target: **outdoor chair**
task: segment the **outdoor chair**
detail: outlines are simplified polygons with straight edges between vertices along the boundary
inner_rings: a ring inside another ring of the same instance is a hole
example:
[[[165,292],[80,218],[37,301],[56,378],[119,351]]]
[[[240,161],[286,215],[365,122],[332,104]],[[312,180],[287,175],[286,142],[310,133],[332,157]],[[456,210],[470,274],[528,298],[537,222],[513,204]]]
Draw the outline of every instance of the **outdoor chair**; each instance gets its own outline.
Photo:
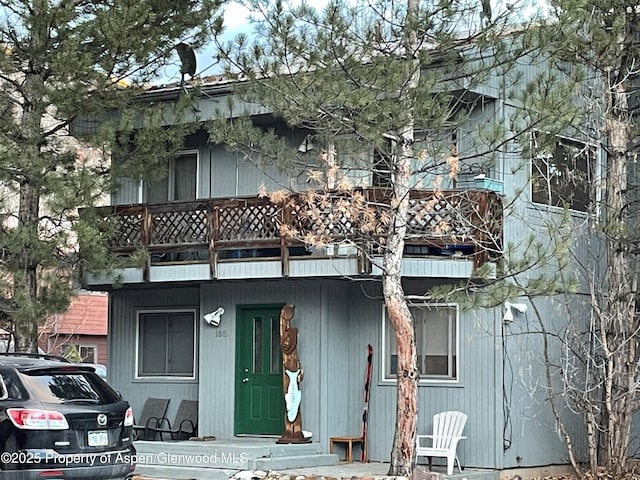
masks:
[[[430,471],[432,466],[432,457],[446,457],[447,461],[447,475],[453,475],[454,467],[454,463],[456,460],[460,471],[462,470],[456,451],[459,440],[466,438],[462,434],[468,416],[462,412],[454,411],[444,411],[433,416],[433,434],[429,435],[417,435],[416,442],[416,458],[423,456],[428,458]],[[428,440],[431,440],[430,445],[423,445],[423,441],[429,444]]]
[[[136,440],[154,440],[156,434],[150,429],[160,427],[161,420],[165,417],[170,399],[156,398],[149,397],[145,402],[140,417],[138,418],[133,426],[134,434]]]
[[[161,419],[158,427],[151,427],[150,430],[159,434],[162,442],[164,439],[164,434],[170,434],[172,440],[182,440],[197,436],[198,412],[198,401],[192,400],[184,400],[184,398],[179,405],[174,422],[172,423],[165,417]]]

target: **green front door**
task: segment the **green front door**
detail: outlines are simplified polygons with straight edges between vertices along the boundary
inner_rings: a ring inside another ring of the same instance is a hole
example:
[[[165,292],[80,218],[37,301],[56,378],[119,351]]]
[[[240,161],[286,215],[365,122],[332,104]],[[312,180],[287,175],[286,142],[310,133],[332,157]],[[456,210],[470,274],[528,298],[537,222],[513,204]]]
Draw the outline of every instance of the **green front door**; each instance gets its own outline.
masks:
[[[235,434],[276,435],[282,434],[284,426],[284,406],[281,352],[280,347],[280,328],[279,324],[280,306],[239,306],[236,327],[235,413]]]

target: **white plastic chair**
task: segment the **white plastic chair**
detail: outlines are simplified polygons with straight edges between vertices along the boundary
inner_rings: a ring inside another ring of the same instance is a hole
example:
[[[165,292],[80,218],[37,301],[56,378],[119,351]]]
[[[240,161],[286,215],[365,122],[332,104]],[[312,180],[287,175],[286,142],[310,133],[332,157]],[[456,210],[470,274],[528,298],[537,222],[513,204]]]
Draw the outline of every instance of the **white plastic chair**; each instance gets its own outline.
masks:
[[[462,433],[468,416],[462,412],[456,411],[444,411],[433,416],[433,434],[429,435],[417,435],[416,440],[416,458],[423,456],[429,458],[429,468],[431,469],[432,461],[432,457],[447,457],[447,475],[452,475],[454,468],[454,462],[457,461],[459,470],[462,472],[460,462],[456,453],[457,446],[459,441],[466,438]],[[427,446],[423,444],[426,439],[431,439],[431,445]]]

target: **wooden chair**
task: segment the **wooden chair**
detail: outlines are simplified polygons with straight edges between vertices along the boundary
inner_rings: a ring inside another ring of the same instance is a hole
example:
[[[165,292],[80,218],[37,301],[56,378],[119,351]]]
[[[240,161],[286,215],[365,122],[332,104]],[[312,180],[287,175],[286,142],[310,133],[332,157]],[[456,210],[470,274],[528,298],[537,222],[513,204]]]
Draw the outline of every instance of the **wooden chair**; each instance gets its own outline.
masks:
[[[158,428],[162,419],[165,417],[170,399],[156,398],[149,397],[145,402],[140,416],[133,425],[134,435],[136,439],[149,440],[153,440],[155,436],[155,432],[152,432],[151,427]]]
[[[462,433],[468,416],[462,412],[454,411],[444,411],[433,416],[433,434],[429,435],[417,435],[416,440],[416,458],[421,456],[428,457],[430,470],[432,465],[432,457],[446,457],[447,461],[447,475],[452,475],[454,469],[455,461],[457,461],[459,470],[462,471],[460,463],[456,451],[459,440],[467,438]],[[425,446],[422,441],[429,438],[431,442],[430,446]]]
[[[165,417],[161,419],[159,426],[150,428],[151,431],[159,433],[161,441],[164,440],[164,433],[170,434],[172,440],[186,439],[197,436],[198,412],[198,401],[194,400],[187,400],[183,399],[180,403],[173,424]]]

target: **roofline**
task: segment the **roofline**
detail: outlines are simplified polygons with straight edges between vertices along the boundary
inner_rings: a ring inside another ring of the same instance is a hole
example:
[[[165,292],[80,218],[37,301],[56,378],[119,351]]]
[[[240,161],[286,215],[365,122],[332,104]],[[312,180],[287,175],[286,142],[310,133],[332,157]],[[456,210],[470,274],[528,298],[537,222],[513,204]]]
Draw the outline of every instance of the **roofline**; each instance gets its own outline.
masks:
[[[182,83],[174,82],[170,84],[151,85],[137,97],[140,99],[165,101],[177,98],[182,91],[189,92],[194,92],[197,88],[201,92],[200,96],[228,94],[233,92],[235,85],[247,82],[249,79],[243,75],[239,78],[231,78],[222,74],[203,77],[195,77],[186,82]],[[463,61],[460,55],[455,49],[444,51],[440,51],[436,48],[432,47],[428,49],[435,55],[432,62],[421,66],[421,69],[438,64],[444,58],[449,57],[453,54],[457,62]],[[299,73],[309,73],[311,72],[301,70],[297,72],[281,72],[285,75],[295,75]]]
[[[186,83],[182,86],[178,84],[162,85],[156,87],[152,87],[137,96],[137,99],[166,101],[176,99],[183,92],[194,93],[197,89],[200,92],[198,96],[217,95],[232,93],[235,85],[238,81],[229,79],[225,80],[219,80],[214,83],[207,84],[205,79],[197,78]]]

